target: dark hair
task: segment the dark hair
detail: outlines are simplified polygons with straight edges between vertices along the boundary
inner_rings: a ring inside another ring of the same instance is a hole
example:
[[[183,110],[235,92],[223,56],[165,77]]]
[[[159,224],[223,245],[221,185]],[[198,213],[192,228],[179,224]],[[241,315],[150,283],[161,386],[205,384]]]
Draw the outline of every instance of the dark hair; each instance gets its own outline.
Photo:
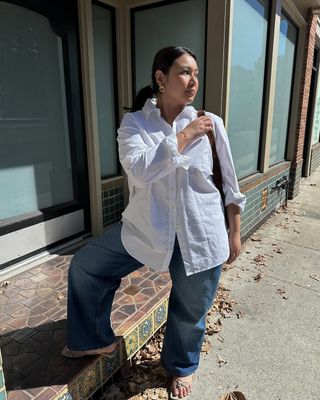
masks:
[[[179,47],[170,46],[160,49],[156,54],[153,61],[151,79],[152,77],[152,85],[153,86],[149,85],[141,89],[136,96],[131,110],[129,111],[134,111],[141,110],[144,105],[146,100],[159,92],[159,87],[156,81],[155,74],[156,70],[161,70],[164,74],[168,74],[169,71],[176,59],[185,54],[189,54],[191,56],[196,60],[195,54],[189,49],[185,47]]]

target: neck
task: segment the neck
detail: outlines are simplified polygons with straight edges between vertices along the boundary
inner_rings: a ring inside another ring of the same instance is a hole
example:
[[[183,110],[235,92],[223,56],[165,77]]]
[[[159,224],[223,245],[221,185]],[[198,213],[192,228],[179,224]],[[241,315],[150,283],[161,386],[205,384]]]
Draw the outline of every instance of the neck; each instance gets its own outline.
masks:
[[[161,115],[165,120],[168,124],[172,125],[177,116],[181,113],[184,107],[183,105],[170,104],[168,101],[164,102],[162,96],[158,96],[157,101],[157,106],[160,110],[161,111]]]

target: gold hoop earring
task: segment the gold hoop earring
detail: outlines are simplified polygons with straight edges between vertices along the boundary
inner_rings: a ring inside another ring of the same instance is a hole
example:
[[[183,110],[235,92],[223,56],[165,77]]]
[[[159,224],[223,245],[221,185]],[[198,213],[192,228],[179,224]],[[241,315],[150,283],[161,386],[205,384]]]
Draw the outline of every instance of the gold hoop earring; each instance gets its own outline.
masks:
[[[163,86],[159,86],[159,91],[160,93],[164,93],[165,89],[165,87]]]

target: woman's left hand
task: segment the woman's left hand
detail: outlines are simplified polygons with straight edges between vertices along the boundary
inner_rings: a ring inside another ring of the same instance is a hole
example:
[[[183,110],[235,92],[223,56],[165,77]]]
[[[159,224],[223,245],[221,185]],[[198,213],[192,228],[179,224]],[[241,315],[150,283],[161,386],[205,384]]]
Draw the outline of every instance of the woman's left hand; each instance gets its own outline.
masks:
[[[234,234],[231,230],[229,233],[229,239],[230,255],[226,263],[229,264],[231,263],[239,256],[241,248],[240,232],[235,232]]]

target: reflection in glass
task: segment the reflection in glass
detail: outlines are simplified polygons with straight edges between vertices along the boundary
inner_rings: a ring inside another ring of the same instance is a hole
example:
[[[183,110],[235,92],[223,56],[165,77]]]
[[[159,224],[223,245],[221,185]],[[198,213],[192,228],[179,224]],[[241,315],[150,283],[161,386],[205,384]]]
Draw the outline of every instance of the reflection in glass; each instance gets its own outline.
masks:
[[[277,64],[275,96],[273,116],[272,137],[270,152],[270,166],[285,159],[285,151],[288,128],[291,95],[292,81],[294,66],[295,49],[297,40],[298,30],[286,16],[282,13],[281,17],[279,43]]]
[[[200,73],[199,76],[199,90],[196,98],[193,104],[194,108],[202,108],[203,102],[204,68],[206,12],[206,0],[189,0],[166,5],[162,5],[147,9],[139,10],[134,13],[134,28],[135,74],[136,92],[146,85],[151,84],[151,67],[155,53],[160,49],[167,46],[184,46],[190,48],[196,55]]]
[[[64,75],[62,43],[60,38],[53,32],[48,19],[24,8],[0,1],[0,220],[35,211],[70,201],[74,199],[72,177]]]
[[[228,132],[236,169],[239,178],[249,175],[257,171],[260,139],[263,91],[265,70],[266,48],[269,10],[268,6],[269,2],[260,0],[235,0],[234,5],[232,27],[232,43],[229,100],[229,115]]]
[[[114,91],[114,62],[113,47],[112,16],[110,10],[94,4],[92,8],[93,24],[94,50],[95,68],[96,93],[97,97],[98,125],[99,135],[101,175],[104,178],[117,175],[118,169],[116,139],[115,100]]]

